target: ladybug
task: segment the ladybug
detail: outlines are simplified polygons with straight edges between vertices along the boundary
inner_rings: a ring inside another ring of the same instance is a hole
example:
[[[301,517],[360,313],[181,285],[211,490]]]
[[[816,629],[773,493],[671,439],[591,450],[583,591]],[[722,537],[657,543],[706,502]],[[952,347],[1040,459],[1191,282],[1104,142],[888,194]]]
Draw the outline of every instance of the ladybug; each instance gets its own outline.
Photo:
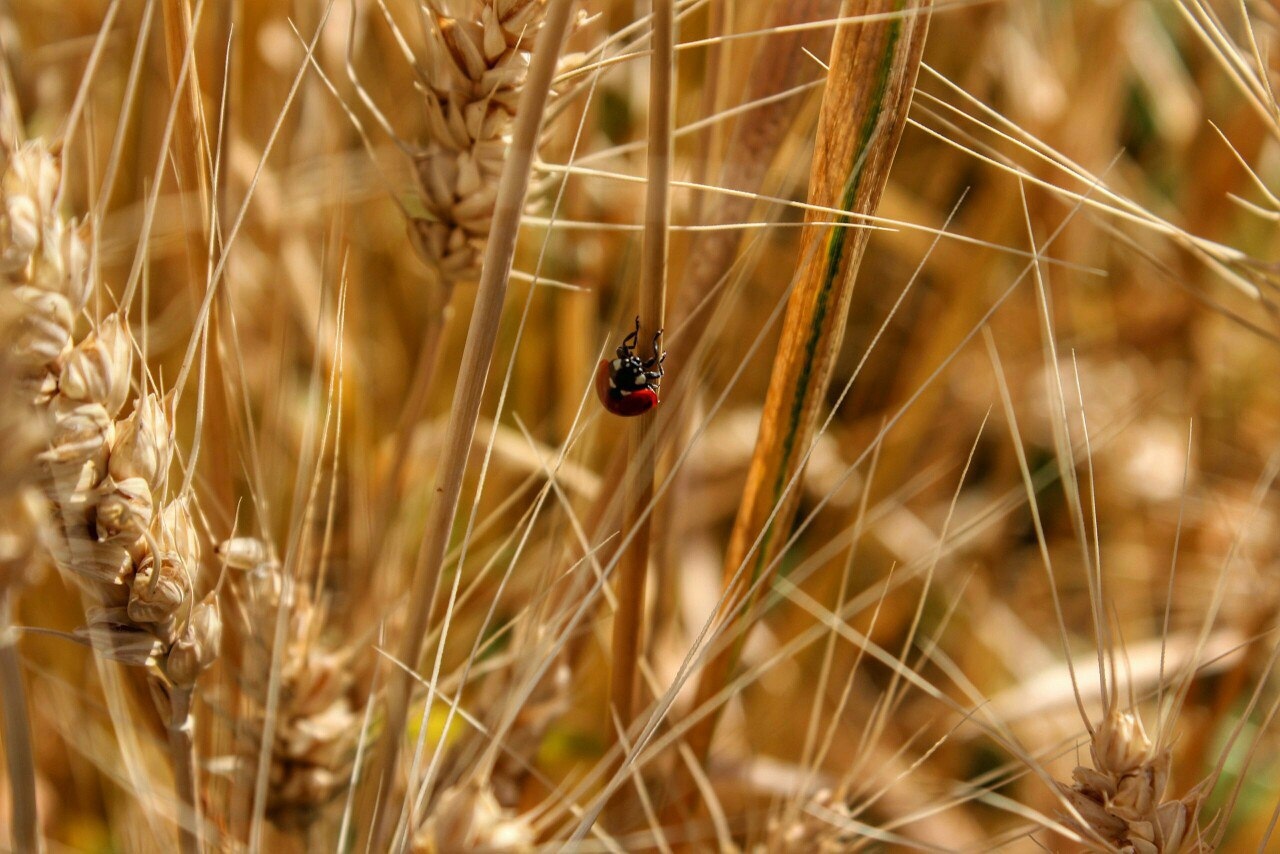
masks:
[[[663,373],[662,364],[667,354],[659,351],[659,341],[662,334],[661,328],[655,333],[652,346],[653,356],[645,362],[634,353],[640,328],[640,318],[636,317],[636,329],[626,336],[616,350],[616,358],[612,360],[602,360],[598,365],[595,384],[598,397],[606,410],[616,415],[627,417],[638,415],[654,408],[659,402],[659,386]]]

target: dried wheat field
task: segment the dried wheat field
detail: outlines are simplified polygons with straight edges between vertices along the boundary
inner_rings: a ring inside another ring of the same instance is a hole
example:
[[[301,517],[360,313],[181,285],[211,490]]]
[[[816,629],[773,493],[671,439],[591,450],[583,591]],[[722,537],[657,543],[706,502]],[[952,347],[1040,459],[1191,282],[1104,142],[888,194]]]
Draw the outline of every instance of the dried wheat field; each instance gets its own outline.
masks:
[[[1274,850],[1280,792],[1280,152],[1280,11],[1256,0],[11,0],[0,8],[0,850],[20,852],[617,852],[1096,851],[1159,854]]]

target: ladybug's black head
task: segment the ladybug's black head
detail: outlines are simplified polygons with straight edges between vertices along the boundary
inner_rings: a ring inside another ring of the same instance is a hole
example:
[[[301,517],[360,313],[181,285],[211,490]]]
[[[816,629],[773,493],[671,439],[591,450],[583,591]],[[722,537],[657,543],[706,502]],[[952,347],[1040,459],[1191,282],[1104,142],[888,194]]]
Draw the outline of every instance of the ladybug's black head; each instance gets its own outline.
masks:
[[[620,352],[619,358],[614,360],[610,366],[611,379],[615,388],[623,392],[635,391],[649,386],[649,379],[646,374],[646,366],[639,357],[631,353],[623,357]]]
[[[662,362],[666,354],[659,351],[658,346],[662,331],[660,330],[654,335],[653,348],[654,355],[646,361],[634,354],[640,326],[640,318],[636,317],[636,328],[625,337],[616,351],[617,358],[610,363],[610,378],[614,389],[623,394],[647,388],[656,392],[663,373]],[[656,366],[657,370],[649,370]]]

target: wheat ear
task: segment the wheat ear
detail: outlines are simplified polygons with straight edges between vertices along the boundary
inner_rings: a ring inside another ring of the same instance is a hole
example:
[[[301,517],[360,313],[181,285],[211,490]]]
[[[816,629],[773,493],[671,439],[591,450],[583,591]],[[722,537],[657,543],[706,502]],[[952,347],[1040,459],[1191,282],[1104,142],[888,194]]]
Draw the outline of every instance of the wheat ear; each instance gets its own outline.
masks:
[[[22,332],[13,344],[26,391],[51,423],[48,447],[38,455],[53,524],[51,548],[56,565],[93,601],[78,636],[108,658],[147,669],[152,696],[168,727],[176,784],[185,813],[179,823],[183,850],[198,850],[198,805],[190,710],[195,679],[215,658],[222,625],[213,599],[195,603],[193,586],[200,560],[200,547],[186,497],[159,508],[171,455],[169,414],[155,393],[138,399],[129,417],[117,419],[130,391],[133,344],[124,315],[110,315],[83,339],[73,343],[74,322],[95,286],[79,227],[64,220],[55,208],[62,167],[58,157],[38,140],[12,150],[3,178],[5,220],[0,254],[5,284],[22,307]]]
[[[410,215],[410,231],[420,256],[448,282],[477,277],[492,222],[509,134],[528,73],[530,52],[547,15],[545,0],[465,0],[461,3],[426,0],[429,17],[421,66],[427,135],[412,157],[424,212]]]
[[[266,817],[281,829],[304,829],[320,818],[323,808],[345,790],[351,775],[356,742],[360,734],[359,716],[350,699],[355,680],[351,650],[332,649],[318,641],[325,614],[308,585],[285,582],[281,565],[268,545],[257,538],[240,537],[221,542],[216,551],[226,566],[234,572],[234,585],[243,606],[230,612],[228,628],[243,641],[242,682],[246,695],[254,704],[247,717],[260,722],[269,705],[268,678],[274,660],[278,660],[278,693],[269,759]],[[278,656],[273,654],[270,634],[262,629],[274,625],[280,608],[287,607],[289,626],[285,646]],[[246,744],[241,756],[255,756],[261,744]]]
[[[423,55],[414,58],[426,126],[422,137],[402,144],[410,159],[418,190],[414,199],[403,206],[413,247],[436,276],[428,293],[428,314],[420,352],[398,422],[393,458],[407,454],[413,426],[423,417],[434,382],[449,308],[457,282],[477,280],[493,220],[501,174],[535,39],[546,18],[546,0],[422,0],[420,17],[425,28]],[[389,519],[397,495],[392,484],[384,487],[376,519]]]

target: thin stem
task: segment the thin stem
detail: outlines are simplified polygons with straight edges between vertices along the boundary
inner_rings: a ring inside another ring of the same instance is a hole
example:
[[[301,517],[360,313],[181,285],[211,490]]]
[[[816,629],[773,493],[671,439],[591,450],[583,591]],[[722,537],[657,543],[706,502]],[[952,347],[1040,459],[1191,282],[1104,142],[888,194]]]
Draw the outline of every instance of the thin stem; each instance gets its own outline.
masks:
[[[201,820],[199,799],[197,793],[196,767],[194,754],[193,721],[190,712],[192,698],[190,689],[174,687],[170,689],[169,701],[171,708],[168,730],[170,755],[179,807],[179,841],[182,854],[197,854],[201,851],[200,828]]]
[[[476,427],[484,387],[494,349],[534,155],[559,53],[569,24],[572,0],[553,0],[548,5],[545,21],[535,44],[526,81],[519,100],[508,157],[504,163],[470,325],[433,492],[435,498],[426,523],[409,600],[409,615],[398,652],[405,669],[394,672],[388,686],[387,726],[383,738],[379,800],[373,824],[379,849],[390,836],[394,784],[413,680],[429,624],[450,535],[455,519],[466,463]]]
[[[12,843],[15,851],[42,851],[36,796],[35,769],[31,748],[30,725],[15,633],[12,628],[10,592],[0,593],[0,712],[3,716],[5,753],[11,791]]]
[[[664,323],[670,223],[670,196],[674,55],[674,18],[671,0],[654,0],[652,10],[652,41],[648,135],[648,176],[639,292],[640,342],[649,342]],[[648,508],[652,500],[657,449],[656,412],[652,410],[637,417],[631,431],[629,459],[633,460],[626,483],[626,503],[624,509],[624,531],[637,530],[634,539],[619,560],[618,606],[614,622],[612,658],[611,707],[624,730],[631,724],[635,710],[634,692],[641,651],[651,520]],[[611,726],[610,732],[616,740],[619,729]]]

